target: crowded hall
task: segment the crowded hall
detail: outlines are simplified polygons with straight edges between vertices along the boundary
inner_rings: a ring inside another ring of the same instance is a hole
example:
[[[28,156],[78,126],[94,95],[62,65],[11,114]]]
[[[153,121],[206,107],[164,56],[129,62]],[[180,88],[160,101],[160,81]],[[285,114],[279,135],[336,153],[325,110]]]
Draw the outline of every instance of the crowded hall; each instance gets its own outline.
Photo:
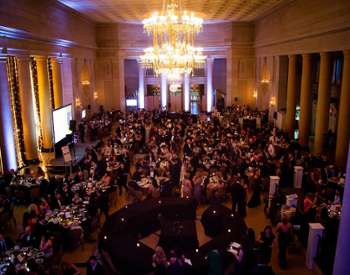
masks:
[[[350,51],[350,0],[31,0],[0,0],[0,275],[322,275],[350,275]]]

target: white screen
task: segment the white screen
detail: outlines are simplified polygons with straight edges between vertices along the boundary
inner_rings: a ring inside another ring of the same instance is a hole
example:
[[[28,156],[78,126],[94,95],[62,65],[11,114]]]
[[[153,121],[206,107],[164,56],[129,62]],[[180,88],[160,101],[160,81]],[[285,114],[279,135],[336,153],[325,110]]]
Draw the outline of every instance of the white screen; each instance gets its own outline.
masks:
[[[135,99],[127,99],[126,102],[126,106],[135,107],[137,106],[137,100]]]
[[[72,120],[72,108],[71,104],[61,108],[53,111],[53,117],[54,133],[55,143],[59,142],[61,140],[66,137],[67,134],[71,134],[71,132],[69,128],[70,124],[70,120]]]

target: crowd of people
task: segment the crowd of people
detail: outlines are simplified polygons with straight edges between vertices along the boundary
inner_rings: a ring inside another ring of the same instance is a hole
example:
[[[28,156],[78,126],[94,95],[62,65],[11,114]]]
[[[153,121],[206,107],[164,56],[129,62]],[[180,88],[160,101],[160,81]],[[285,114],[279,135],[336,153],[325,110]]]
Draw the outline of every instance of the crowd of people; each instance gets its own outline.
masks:
[[[287,250],[293,230],[292,224],[299,224],[301,228],[300,238],[305,241],[308,222],[317,221],[325,222],[332,218],[331,211],[338,213],[341,209],[343,173],[329,161],[326,155],[319,157],[313,156],[307,148],[302,147],[295,141],[268,123],[268,112],[260,112],[236,105],[225,109],[221,112],[214,111],[210,115],[204,114],[194,116],[188,113],[171,113],[158,111],[148,112],[143,110],[129,113],[115,112],[107,112],[102,108],[94,115],[89,114],[78,126],[80,142],[98,140],[97,145],[86,150],[84,158],[76,166],[73,175],[46,177],[40,167],[35,172],[28,168],[20,176],[17,172],[4,176],[1,184],[0,215],[13,208],[16,193],[12,190],[21,182],[33,182],[40,190],[39,195],[30,198],[28,209],[23,216],[23,231],[15,241],[0,236],[0,255],[15,244],[24,247],[34,247],[43,252],[48,260],[52,259],[56,252],[66,248],[63,239],[76,238],[78,244],[99,226],[101,213],[108,219],[109,209],[118,196],[126,193],[130,202],[135,202],[163,196],[174,196],[195,199],[198,205],[219,204],[231,200],[233,212],[244,218],[247,214],[246,207],[255,208],[264,202],[266,213],[271,219],[274,226],[279,221],[274,231],[271,226],[267,226],[256,240],[254,231],[246,234],[251,236],[251,251],[258,248],[259,254],[254,256],[245,251],[249,271],[256,270],[258,262],[267,265],[271,259],[271,248],[276,238],[279,249],[278,259],[281,268],[287,268]],[[293,187],[294,165],[304,167],[303,186],[296,213],[290,216],[279,214],[279,206],[286,203],[283,191]],[[165,253],[162,248],[158,247],[153,258],[156,274],[185,274],[186,262],[174,252]],[[280,177],[279,190],[274,198],[269,197],[269,178],[272,174]],[[102,266],[94,256],[89,261],[90,274],[102,274]],[[246,127],[242,122],[241,117],[259,118],[262,127]],[[81,232],[75,234],[71,231]],[[69,241],[67,246],[73,243]]]

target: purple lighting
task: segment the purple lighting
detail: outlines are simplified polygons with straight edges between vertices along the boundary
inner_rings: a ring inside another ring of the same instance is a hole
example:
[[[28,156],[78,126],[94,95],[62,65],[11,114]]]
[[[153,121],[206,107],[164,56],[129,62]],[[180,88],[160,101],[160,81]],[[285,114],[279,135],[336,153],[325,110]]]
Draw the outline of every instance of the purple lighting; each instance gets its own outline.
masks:
[[[2,149],[3,157],[2,155],[5,170],[17,169],[16,154],[14,137],[14,133],[12,125],[12,118],[8,84],[6,66],[6,58],[0,56],[0,124],[2,127],[1,135],[1,139],[3,143],[3,151]]]

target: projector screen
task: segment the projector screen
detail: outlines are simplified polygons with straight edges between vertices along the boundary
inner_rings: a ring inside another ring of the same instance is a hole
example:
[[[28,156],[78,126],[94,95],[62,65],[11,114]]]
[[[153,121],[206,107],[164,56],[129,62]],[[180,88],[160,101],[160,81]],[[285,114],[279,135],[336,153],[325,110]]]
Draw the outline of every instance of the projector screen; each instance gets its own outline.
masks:
[[[54,137],[55,143],[59,142],[61,140],[66,137],[66,135],[70,134],[72,133],[70,129],[69,128],[70,124],[70,120],[72,120],[72,107],[71,105],[67,105],[53,111],[53,119],[54,133]]]
[[[137,100],[135,99],[126,99],[126,106],[131,107],[136,107],[137,105]]]

